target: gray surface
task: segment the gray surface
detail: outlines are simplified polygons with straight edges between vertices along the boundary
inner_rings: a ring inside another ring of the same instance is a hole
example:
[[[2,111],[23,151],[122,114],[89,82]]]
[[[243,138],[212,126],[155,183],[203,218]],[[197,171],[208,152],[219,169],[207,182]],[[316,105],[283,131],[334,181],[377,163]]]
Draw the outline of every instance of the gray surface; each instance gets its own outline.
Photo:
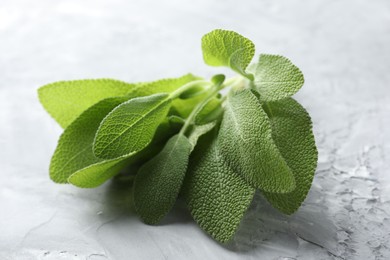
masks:
[[[0,259],[295,259],[390,259],[390,174],[389,170],[390,134],[390,72],[390,1],[348,1],[257,1],[197,1],[103,1],[1,0],[0,5],[0,205]],[[128,81],[149,80],[191,72],[207,77],[221,70],[207,67],[202,62],[199,40],[203,34],[214,28],[224,28],[236,30],[254,41],[258,52],[282,54],[292,59],[305,73],[307,83],[296,97],[311,113],[320,154],[318,168],[312,189],[303,207],[293,217],[286,217],[273,210],[258,196],[246,216],[234,241],[228,246],[221,246],[212,240],[196,226],[182,204],[178,204],[162,225],[155,227],[143,225],[133,213],[129,188],[108,183],[100,188],[87,190],[52,183],[48,176],[48,164],[61,130],[39,105],[36,96],[36,88],[50,82],[67,79],[110,77]]]

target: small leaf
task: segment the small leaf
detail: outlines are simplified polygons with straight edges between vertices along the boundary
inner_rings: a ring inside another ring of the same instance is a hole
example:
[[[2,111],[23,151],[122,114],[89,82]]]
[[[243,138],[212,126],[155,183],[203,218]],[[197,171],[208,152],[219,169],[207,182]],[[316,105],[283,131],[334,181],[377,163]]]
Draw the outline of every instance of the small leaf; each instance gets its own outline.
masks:
[[[174,128],[175,129],[180,130],[181,128],[185,123],[185,119],[184,119],[180,117],[175,115],[172,115],[168,117],[168,119],[170,127]]]
[[[275,102],[269,102],[263,105],[270,119],[272,131],[272,137],[291,170],[295,178],[297,186],[294,191],[284,194],[278,194],[265,192],[264,195],[274,207],[287,214],[292,214],[298,209],[306,197],[311,186],[314,174],[317,164],[318,155],[315,143],[310,116],[302,106],[292,98],[288,98],[283,100]]]
[[[225,66],[229,67],[235,71],[248,78],[253,80],[253,76],[245,72],[246,68],[251,61],[254,55],[255,51],[255,47],[253,43],[248,39],[235,32],[225,30],[217,29],[203,36],[202,41],[202,45],[203,57],[206,64],[213,66]]]
[[[187,99],[195,97],[200,95],[204,93],[207,90],[201,85],[195,85],[181,94],[180,94],[179,98],[182,99]]]
[[[220,99],[216,98],[212,98],[209,102],[205,103],[195,117],[195,124],[196,124],[200,125],[209,123],[218,119],[223,113],[222,103]]]
[[[192,146],[186,137],[179,134],[171,138],[160,153],[141,167],[135,179],[134,198],[136,211],[144,222],[150,224],[156,224],[170,211],[174,204],[179,193],[187,169],[188,161]]]
[[[253,71],[255,78],[254,82],[255,88],[260,93],[260,99],[264,101],[276,101],[293,95],[301,88],[304,83],[304,78],[302,72],[288,59],[282,56],[277,55],[261,54],[258,63],[254,67],[254,71]]]
[[[226,103],[218,139],[221,153],[226,159],[235,171],[241,173],[244,178],[254,187],[269,192],[284,193],[292,191],[295,187],[295,182],[291,171],[272,139],[270,123],[267,116],[256,97],[250,90],[246,89],[229,96]]]
[[[126,95],[130,90],[135,88],[137,84],[129,84],[121,81],[109,79],[94,79],[90,80],[84,80],[62,81],[49,84],[39,88],[38,93],[40,101],[49,114],[64,128],[65,128],[85,110],[102,99],[113,97]]]
[[[192,150],[194,149],[197,143],[199,138],[203,135],[209,132],[216,126],[217,122],[215,121],[209,123],[201,125],[196,125],[196,124],[192,126],[191,132],[188,139],[192,146]]]
[[[100,125],[95,138],[93,150],[95,155],[100,158],[109,159],[113,159],[137,152],[145,148],[152,140],[159,125],[165,118],[169,110],[171,104],[171,100],[169,94],[157,94],[149,96],[134,98],[118,106],[106,116]]]
[[[172,101],[172,105],[170,113],[172,112],[175,115],[177,115],[183,118],[187,118],[193,110],[198,103],[204,100],[204,99],[208,94],[208,92],[204,92],[199,95],[197,95],[188,99],[185,99],[177,98]]]
[[[92,148],[95,133],[102,119],[115,107],[126,100],[125,98],[109,98],[101,101],[89,108],[85,111],[65,129],[59,140],[58,144],[51,161],[50,166],[50,176],[53,181],[60,183],[66,183],[69,176],[78,171],[92,165],[99,164],[96,166],[92,166],[98,174],[106,174],[106,162],[94,156]],[[109,168],[117,163],[115,162],[108,162]]]
[[[193,217],[200,227],[215,239],[223,243],[229,241],[235,233],[242,218],[253,198],[255,189],[251,187],[237,174],[230,168],[218,151],[214,137],[214,131],[200,138],[199,142],[190,161],[188,172],[184,181],[183,192],[186,202]]]
[[[219,86],[224,82],[226,77],[224,76],[226,75],[221,74],[218,74],[214,75],[211,79],[211,81],[214,85]]]

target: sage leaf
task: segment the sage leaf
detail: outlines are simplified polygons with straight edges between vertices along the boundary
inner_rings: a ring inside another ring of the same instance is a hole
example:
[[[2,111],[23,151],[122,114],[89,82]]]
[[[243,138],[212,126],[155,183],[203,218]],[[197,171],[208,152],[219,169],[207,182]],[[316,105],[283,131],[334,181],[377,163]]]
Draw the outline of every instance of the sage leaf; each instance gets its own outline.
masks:
[[[192,149],[192,145],[184,135],[179,134],[172,137],[166,144],[163,150],[156,156],[141,167],[135,179],[134,194],[135,209],[143,221],[148,224],[157,224],[172,208],[178,196],[187,168],[190,153]]]
[[[248,39],[235,32],[218,29],[210,32],[202,37],[202,46],[203,56],[205,63],[211,66],[224,66],[229,67],[235,71],[248,78],[253,79],[252,75],[245,72],[246,68],[253,58],[255,51],[255,45]]]
[[[50,115],[59,123],[62,128],[65,128],[85,110],[102,99],[113,97],[126,95],[130,91],[136,87],[136,84],[129,84],[121,81],[109,79],[92,79],[90,80],[83,80],[61,81],[52,83],[39,88],[38,95],[41,103]]]
[[[189,209],[193,217],[200,227],[215,239],[223,243],[229,241],[234,235],[239,225],[244,214],[252,201],[255,189],[250,186],[231,168],[221,155],[216,144],[215,135],[215,131],[212,131],[200,138],[199,143],[196,147],[190,161],[183,187],[183,194]]]
[[[172,115],[168,117],[168,119],[170,127],[171,127],[178,130],[179,131],[184,124],[185,123],[185,119],[184,119],[180,117],[175,115]]]
[[[93,188],[99,186],[122,171],[135,174],[141,165],[157,154],[161,149],[162,143],[173,134],[177,133],[169,124],[168,120],[164,120],[159,126],[151,143],[147,147],[140,151],[129,155],[120,157],[116,159],[107,160],[103,160],[97,163],[90,165],[75,172],[68,177],[68,182],[78,187],[85,188]]]
[[[296,188],[291,192],[284,194],[280,194],[265,192],[263,193],[272,206],[287,214],[292,214],[298,209],[306,197],[311,186],[314,174],[317,164],[318,154],[315,143],[310,116],[302,106],[298,102],[291,98],[287,98],[276,102],[266,102],[263,106],[269,117],[272,130],[272,137],[286,162],[292,171],[297,184]]]
[[[93,147],[94,153],[97,157],[107,159],[113,159],[140,151],[150,143],[159,125],[165,118],[169,110],[171,102],[169,94],[157,94],[149,96],[134,98],[120,105],[108,114],[101,123],[97,131]]]
[[[186,99],[177,98],[172,101],[172,105],[170,113],[172,112],[172,114],[179,116],[183,118],[187,118],[191,113],[198,103],[200,103],[206,97],[208,93],[203,91],[200,95],[196,95],[190,98]]]
[[[196,125],[196,124],[192,126],[192,129],[190,134],[188,138],[192,146],[192,149],[194,149],[197,143],[199,138],[203,135],[209,132],[216,126],[217,122],[218,121],[214,121],[206,124],[198,125]]]
[[[84,111],[91,106],[102,100],[107,98],[127,95],[129,98],[142,96],[146,96],[162,92],[167,93],[172,92],[187,83],[201,78],[191,74],[187,74],[177,78],[171,78],[163,79],[151,82],[139,83],[128,83],[117,80],[109,79],[92,79],[64,81],[55,82],[44,86],[38,89],[39,100],[47,112],[59,123],[62,128],[65,128]]]
[[[102,100],[85,111],[65,129],[59,140],[58,144],[50,163],[50,176],[52,180],[58,183],[66,183],[69,177],[74,173],[87,167],[93,168],[99,174],[106,174],[106,170],[104,168],[113,166],[121,160],[113,162],[107,162],[94,156],[92,148],[95,133],[102,119],[114,108],[126,100],[126,98],[120,97]]]
[[[207,90],[201,85],[194,85],[193,87],[183,92],[179,97],[181,99],[187,99],[195,97],[200,95],[202,94]]]
[[[234,170],[239,173],[254,187],[269,192],[285,193],[292,191],[295,187],[295,181],[291,171],[272,139],[272,132],[270,123],[267,115],[264,111],[255,95],[248,89],[238,91],[228,97],[225,108],[218,139],[221,153],[226,159]]]
[[[253,73],[255,77],[254,82],[255,89],[259,92],[261,101],[273,101],[282,99],[293,96],[304,84],[304,78],[302,72],[288,59],[282,56],[277,55],[261,54],[258,63],[253,68]]]
[[[222,103],[220,99],[216,98],[213,98],[208,102],[204,104],[199,112],[195,117],[195,124],[200,125],[206,124],[214,121],[221,117],[223,113]]]

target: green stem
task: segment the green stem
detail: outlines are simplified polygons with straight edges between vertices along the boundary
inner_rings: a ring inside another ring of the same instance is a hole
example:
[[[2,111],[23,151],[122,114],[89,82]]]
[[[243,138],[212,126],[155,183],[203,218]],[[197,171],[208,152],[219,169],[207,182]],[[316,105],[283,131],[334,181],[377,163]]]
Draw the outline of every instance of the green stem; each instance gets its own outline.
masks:
[[[208,102],[219,92],[219,88],[214,88],[210,93],[202,102],[198,103],[194,109],[192,111],[186,120],[185,123],[181,129],[179,133],[179,135],[184,135],[187,130],[191,124],[192,124],[194,119],[197,114],[207,102]]]
[[[185,91],[193,87],[198,85],[203,86],[210,86],[207,90],[211,93],[201,102],[197,104],[188,117],[185,122],[178,135],[184,135],[187,130],[192,123],[197,113],[201,110],[204,105],[208,102],[221,90],[227,87],[231,87],[231,89],[235,88],[236,89],[245,87],[246,79],[241,76],[236,76],[225,80],[226,81],[219,86],[213,85],[210,81],[202,80],[198,80],[190,82],[184,85],[177,90],[171,93],[171,98],[173,99],[179,96]],[[226,100],[227,94],[222,99],[222,101]]]
[[[244,87],[246,82],[246,79],[243,77],[239,75],[234,77],[233,77],[226,80],[225,81],[221,86],[220,89],[223,89],[227,87],[235,88]]]

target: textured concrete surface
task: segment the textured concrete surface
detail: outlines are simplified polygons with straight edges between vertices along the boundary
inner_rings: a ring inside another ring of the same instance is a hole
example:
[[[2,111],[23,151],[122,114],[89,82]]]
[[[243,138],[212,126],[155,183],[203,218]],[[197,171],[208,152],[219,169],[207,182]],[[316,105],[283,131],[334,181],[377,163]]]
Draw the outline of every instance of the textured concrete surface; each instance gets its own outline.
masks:
[[[1,0],[0,8],[0,259],[273,259],[390,259],[390,130],[390,2],[386,0],[368,1],[359,0],[229,1],[185,1],[65,0],[61,1],[43,0]],[[142,224],[134,214],[131,205],[130,188],[124,184],[109,183],[97,189],[87,190],[52,183],[48,176],[48,164],[61,130],[43,110],[37,101],[36,90],[39,86],[56,80],[109,77],[129,81],[149,80],[192,72],[206,77],[222,70],[203,66],[200,47],[200,36],[214,28],[234,29],[256,42],[257,53],[279,53],[292,59],[305,72],[306,84],[296,98],[311,112],[320,155],[318,168],[312,190],[300,211],[289,218],[268,207],[259,194],[248,212],[233,242],[224,247],[212,240],[196,226],[183,205],[179,203],[163,224],[155,227]]]

